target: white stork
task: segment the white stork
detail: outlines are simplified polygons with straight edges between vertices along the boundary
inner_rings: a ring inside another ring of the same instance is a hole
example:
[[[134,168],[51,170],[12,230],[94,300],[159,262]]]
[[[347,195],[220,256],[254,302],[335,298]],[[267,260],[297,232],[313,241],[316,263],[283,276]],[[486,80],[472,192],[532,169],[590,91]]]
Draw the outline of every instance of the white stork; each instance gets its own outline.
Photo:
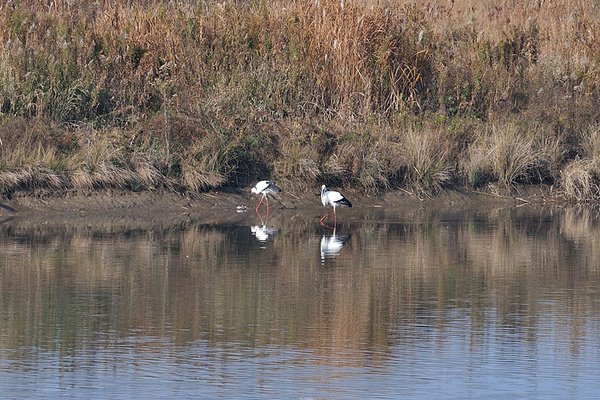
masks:
[[[324,207],[332,206],[334,215],[334,227],[336,224],[336,207],[341,206],[352,207],[351,202],[340,193],[336,191],[329,190],[325,185],[322,185],[321,192],[321,200]],[[320,223],[324,225],[323,221],[327,218],[329,214],[326,214],[321,218]]]
[[[259,208],[262,203],[263,199],[266,201],[266,213],[268,218],[269,205],[268,198],[268,194],[278,192],[282,190],[274,184],[274,182],[267,180],[262,180],[257,183],[250,191],[254,194],[262,194],[261,198],[256,208],[257,214]]]

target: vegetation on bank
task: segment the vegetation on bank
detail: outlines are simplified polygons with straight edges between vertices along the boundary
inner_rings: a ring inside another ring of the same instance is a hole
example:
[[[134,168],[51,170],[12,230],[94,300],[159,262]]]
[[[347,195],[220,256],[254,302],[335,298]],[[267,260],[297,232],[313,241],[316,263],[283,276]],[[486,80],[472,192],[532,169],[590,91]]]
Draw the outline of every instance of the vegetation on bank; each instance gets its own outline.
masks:
[[[462,185],[478,188],[493,184],[506,188],[518,183],[553,184],[572,200],[596,200],[600,193],[600,4],[590,1],[490,1],[419,2],[406,0],[314,0],[280,1],[274,0],[181,2],[153,0],[138,1],[24,0],[0,4],[0,188],[5,195],[24,190],[52,191],[102,189],[200,191],[231,184],[244,185],[258,178],[271,177],[285,186],[318,186],[321,182],[373,191],[399,187],[429,194],[447,186]]]

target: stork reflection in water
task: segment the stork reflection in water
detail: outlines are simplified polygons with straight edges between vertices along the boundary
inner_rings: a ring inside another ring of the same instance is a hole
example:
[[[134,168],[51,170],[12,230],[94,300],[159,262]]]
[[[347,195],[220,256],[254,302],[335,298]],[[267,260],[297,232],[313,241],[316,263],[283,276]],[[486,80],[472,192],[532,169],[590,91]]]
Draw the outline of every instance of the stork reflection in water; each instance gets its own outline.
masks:
[[[339,255],[342,249],[348,240],[351,235],[336,235],[336,228],[334,228],[332,235],[323,235],[321,239],[320,247],[320,251],[321,257],[322,262],[329,258],[330,259],[335,257]]]
[[[264,243],[268,241],[271,237],[278,233],[278,229],[270,227],[266,225],[257,225],[255,226],[251,226],[251,231],[252,233],[256,238],[259,242]]]
[[[251,226],[251,232],[256,238],[260,243],[264,243],[268,241],[273,236],[278,233],[278,229],[268,226],[268,219],[263,220],[261,216],[257,213],[260,220],[260,225]]]

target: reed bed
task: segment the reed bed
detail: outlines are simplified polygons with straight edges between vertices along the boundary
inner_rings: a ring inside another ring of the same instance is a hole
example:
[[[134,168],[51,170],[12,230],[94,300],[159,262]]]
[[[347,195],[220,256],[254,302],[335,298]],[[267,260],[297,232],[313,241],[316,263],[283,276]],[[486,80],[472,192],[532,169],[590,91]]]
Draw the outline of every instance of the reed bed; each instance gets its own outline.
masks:
[[[25,0],[0,5],[0,182],[4,195],[17,191],[113,189],[136,190],[202,191],[228,185],[244,185],[258,178],[269,177],[303,187],[325,183],[374,191],[399,187],[430,194],[452,185],[483,187],[494,183],[506,188],[519,183],[555,184],[569,200],[596,200],[600,179],[591,149],[598,144],[587,134],[599,125],[600,39],[600,7],[594,2],[579,0],[570,2],[482,1],[475,4],[463,0],[447,3],[400,0],[207,1],[187,2],[148,0],[142,2]]]

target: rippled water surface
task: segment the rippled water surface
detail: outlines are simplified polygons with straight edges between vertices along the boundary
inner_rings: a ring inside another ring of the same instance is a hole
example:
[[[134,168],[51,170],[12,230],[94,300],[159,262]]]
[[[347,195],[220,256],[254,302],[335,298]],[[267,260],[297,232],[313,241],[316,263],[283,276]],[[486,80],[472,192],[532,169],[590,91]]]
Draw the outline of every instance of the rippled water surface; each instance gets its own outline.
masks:
[[[456,211],[430,210],[345,209],[339,212],[336,230],[319,225],[319,210],[273,210],[266,225],[252,212],[214,220],[192,215],[155,219],[96,216],[48,220],[20,217],[0,223],[0,394],[7,399],[40,398],[405,398],[595,398],[600,391],[600,215],[592,209],[524,207]]]

